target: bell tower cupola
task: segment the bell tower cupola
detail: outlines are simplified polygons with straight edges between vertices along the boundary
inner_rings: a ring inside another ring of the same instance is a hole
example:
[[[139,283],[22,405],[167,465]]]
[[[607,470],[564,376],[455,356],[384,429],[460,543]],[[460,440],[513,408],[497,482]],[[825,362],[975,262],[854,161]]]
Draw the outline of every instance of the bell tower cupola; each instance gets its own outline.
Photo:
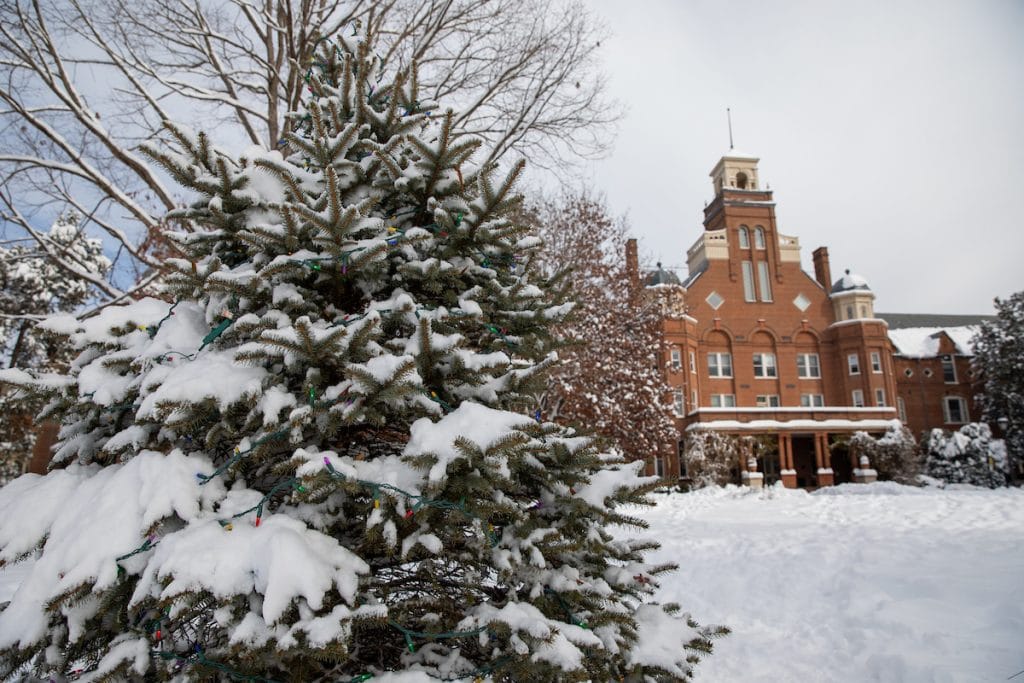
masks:
[[[740,153],[730,149],[719,161],[710,173],[714,186],[716,196],[721,196],[723,189],[755,191],[761,190],[758,174],[758,167],[759,157]]]

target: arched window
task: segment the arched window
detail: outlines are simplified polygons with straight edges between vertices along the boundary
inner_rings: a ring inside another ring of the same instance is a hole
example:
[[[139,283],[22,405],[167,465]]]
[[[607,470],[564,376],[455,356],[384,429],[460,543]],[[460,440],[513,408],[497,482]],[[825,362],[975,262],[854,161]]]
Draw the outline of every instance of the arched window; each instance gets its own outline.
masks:
[[[754,233],[755,239],[755,247],[758,249],[765,249],[765,240],[764,231],[761,226],[757,226]]]
[[[738,172],[736,176],[736,187],[739,189],[747,189],[748,179],[746,174],[742,172]]]
[[[750,249],[749,233],[746,226],[740,226],[738,230],[739,240],[739,244],[740,248],[745,249]]]

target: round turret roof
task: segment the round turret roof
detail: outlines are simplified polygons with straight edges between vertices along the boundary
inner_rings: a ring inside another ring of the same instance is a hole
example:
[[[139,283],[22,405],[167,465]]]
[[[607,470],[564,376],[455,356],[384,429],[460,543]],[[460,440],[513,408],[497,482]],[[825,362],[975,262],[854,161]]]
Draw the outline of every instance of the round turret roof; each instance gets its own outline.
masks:
[[[854,291],[871,291],[866,280],[862,276],[855,274],[851,274],[850,270],[847,269],[844,276],[835,282],[831,289],[831,294]]]
[[[666,285],[679,285],[682,283],[675,274],[662,268],[661,262],[657,262],[657,269],[648,273],[644,280],[645,286]]]

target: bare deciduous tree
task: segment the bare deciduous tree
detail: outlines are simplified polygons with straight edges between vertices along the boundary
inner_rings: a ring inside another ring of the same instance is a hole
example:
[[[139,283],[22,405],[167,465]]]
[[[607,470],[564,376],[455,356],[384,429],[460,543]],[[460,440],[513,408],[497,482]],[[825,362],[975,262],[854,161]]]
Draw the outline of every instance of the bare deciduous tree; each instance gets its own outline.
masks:
[[[181,202],[156,166],[137,152],[138,145],[161,134],[161,121],[170,120],[214,130],[219,140],[273,147],[292,124],[288,113],[297,110],[316,44],[339,31],[372,31],[383,59],[399,67],[417,60],[421,93],[456,104],[459,130],[487,139],[492,152],[484,164],[512,154],[526,156],[534,166],[565,170],[576,160],[602,154],[620,110],[607,97],[596,59],[604,33],[580,3],[545,0],[110,0],[0,0],[0,215],[5,231],[31,236],[46,250],[46,239],[38,227],[69,206],[84,216],[91,230],[103,233],[117,265],[104,280],[57,253],[48,253],[68,276],[88,281],[110,302],[130,295],[158,276],[161,257],[151,249],[165,211]]]
[[[605,436],[614,438],[628,457],[650,461],[679,438],[672,415],[668,387],[657,363],[662,348],[660,307],[632,283],[624,256],[628,231],[624,220],[611,217],[602,200],[583,193],[548,201],[533,209],[540,236],[544,239],[543,267],[550,272],[567,271],[566,285],[576,306],[572,317],[557,330],[569,345],[559,353],[561,362],[549,375],[548,387],[541,404],[546,418],[584,425]]]

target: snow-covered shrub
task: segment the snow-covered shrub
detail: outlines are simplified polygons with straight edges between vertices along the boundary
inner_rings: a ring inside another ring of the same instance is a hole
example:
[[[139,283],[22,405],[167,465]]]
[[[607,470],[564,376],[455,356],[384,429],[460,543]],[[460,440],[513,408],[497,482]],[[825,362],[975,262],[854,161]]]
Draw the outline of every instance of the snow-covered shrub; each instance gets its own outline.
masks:
[[[719,486],[738,482],[739,472],[744,469],[742,460],[751,457],[758,459],[773,456],[775,447],[771,438],[725,434],[716,431],[699,429],[687,431],[682,458],[690,488],[700,488],[708,486]]]
[[[877,471],[880,479],[894,481],[906,484],[913,483],[921,470],[922,462],[919,445],[909,430],[901,424],[892,424],[882,436],[876,438],[863,431],[855,432],[849,441],[849,447],[858,458],[862,455],[868,455],[872,469]]]
[[[968,423],[952,434],[934,428],[927,437],[925,469],[925,475],[950,483],[964,483],[992,488],[1005,485],[1007,472],[1007,456],[1004,442],[993,438],[989,426],[984,423]]]

